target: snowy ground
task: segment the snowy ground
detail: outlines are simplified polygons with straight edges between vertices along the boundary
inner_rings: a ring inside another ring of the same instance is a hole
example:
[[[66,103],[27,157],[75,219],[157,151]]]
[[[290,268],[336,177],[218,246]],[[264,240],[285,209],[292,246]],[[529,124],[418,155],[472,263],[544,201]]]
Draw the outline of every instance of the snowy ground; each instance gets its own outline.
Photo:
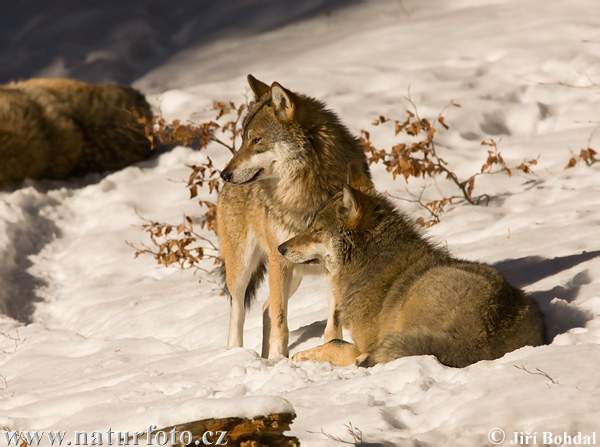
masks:
[[[542,444],[542,432],[600,437],[600,385],[596,376],[600,361],[600,165],[563,169],[571,156],[585,146],[600,117],[600,89],[545,85],[561,81],[583,86],[600,79],[600,3],[596,1],[420,0],[356,2],[342,9],[317,0],[292,7],[293,2],[238,2],[228,10],[210,9],[216,25],[210,29],[196,2],[184,1],[176,12],[129,6],[122,15],[110,14],[117,2],[108,1],[94,9],[71,10],[68,1],[24,2],[3,11],[3,37],[4,77],[75,76],[85,80],[132,80],[168,118],[200,120],[213,117],[204,111],[215,100],[244,101],[247,72],[326,101],[357,135],[362,127],[373,132],[372,140],[381,148],[397,142],[390,130],[369,125],[380,114],[402,119],[408,85],[422,116],[434,117],[452,99],[463,106],[444,113],[452,129],[439,135],[439,148],[461,176],[478,171],[486,155],[481,140],[502,138],[500,152],[512,164],[540,156],[535,176],[501,175],[478,180],[475,193],[492,192],[489,207],[458,204],[428,233],[458,256],[494,264],[510,281],[531,293],[543,309],[550,339],[547,346],[520,349],[500,359],[460,369],[445,368],[432,357],[405,358],[369,369],[259,358],[261,327],[259,304],[247,317],[244,349],[225,348],[229,305],[212,282],[198,283],[191,273],[158,267],[151,258],[133,259],[133,251],[125,242],[144,241],[139,215],[178,224],[183,213],[198,215],[199,209],[179,180],[190,174],[185,164],[203,161],[206,153],[180,147],[121,171],[63,183],[29,182],[0,194],[0,305],[7,316],[0,317],[0,425],[15,430],[142,430],[150,424],[164,426],[212,416],[254,415],[293,408],[298,415],[290,431],[306,446],[337,445],[320,431],[351,441],[344,424],[360,428],[365,441],[407,446],[490,446],[489,431],[501,427],[510,441],[519,432],[539,433],[529,445]],[[323,278],[307,278],[290,303],[291,353],[320,343],[327,312]],[[376,166],[373,171],[378,189],[405,195],[405,184]],[[123,44],[132,36],[155,36],[157,43],[135,51]],[[215,144],[208,150],[219,167],[228,160],[228,153]],[[38,41],[57,39],[55,52],[36,53]],[[421,212],[414,204],[398,203],[416,215]],[[65,46],[64,39],[74,33],[82,35]],[[238,29],[226,29],[227,24],[242,23]],[[598,150],[600,134],[591,143]]]

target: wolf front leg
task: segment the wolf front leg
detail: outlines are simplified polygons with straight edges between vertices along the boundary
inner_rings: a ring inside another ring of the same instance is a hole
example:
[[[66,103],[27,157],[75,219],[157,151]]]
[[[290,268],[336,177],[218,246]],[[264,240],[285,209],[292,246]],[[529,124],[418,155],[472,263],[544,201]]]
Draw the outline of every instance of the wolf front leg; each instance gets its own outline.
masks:
[[[248,283],[248,277],[247,270],[236,258],[231,258],[225,263],[226,269],[226,281],[231,297],[229,326],[227,346],[234,347],[243,347],[243,330],[245,319],[245,296]]]
[[[271,327],[269,338],[268,352],[267,357],[274,358],[280,355],[288,356],[289,330],[287,320],[287,310],[289,297],[295,291],[293,277],[294,269],[294,265],[285,259],[276,251],[269,258],[268,274],[269,280],[269,296],[268,313]]]
[[[245,244],[241,244],[244,250],[230,250],[227,252],[223,251],[224,255],[226,284],[231,295],[231,304],[229,326],[228,340],[227,345],[233,347],[243,347],[243,330],[245,319],[245,309],[248,289],[253,291],[256,285],[250,283],[258,279],[253,277],[253,273],[263,270],[265,260],[258,252],[257,245],[254,240],[248,240]]]
[[[269,347],[270,345],[269,340],[271,332],[270,303],[270,296],[264,303],[262,310],[263,318],[263,325],[262,348],[261,355],[263,358],[267,358],[269,354]]]
[[[269,358],[269,354],[271,329],[270,301],[270,297],[268,297],[264,304],[262,309],[263,315],[263,327],[262,350],[261,354],[263,358]],[[302,279],[302,275],[299,270],[300,269],[295,268],[292,275],[290,289],[288,295],[288,301],[298,289]]]
[[[328,309],[328,317],[326,327],[324,333],[324,342],[326,343],[332,340],[336,339],[343,340],[342,327],[339,320],[339,312],[336,308],[336,297],[330,280],[332,275],[327,271],[327,287]]]
[[[243,347],[243,330],[245,319],[245,308],[244,304],[245,288],[237,287],[235,292],[231,292],[231,300],[230,315],[228,337],[227,346],[234,347]],[[228,285],[228,287],[231,291],[232,287]]]

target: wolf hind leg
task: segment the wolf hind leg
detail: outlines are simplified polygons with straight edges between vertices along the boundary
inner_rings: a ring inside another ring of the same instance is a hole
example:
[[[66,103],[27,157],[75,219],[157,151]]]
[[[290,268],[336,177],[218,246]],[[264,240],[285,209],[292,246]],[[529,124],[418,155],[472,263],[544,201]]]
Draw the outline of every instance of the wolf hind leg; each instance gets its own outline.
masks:
[[[363,367],[371,367],[378,363],[386,363],[402,357],[424,355],[434,355],[443,365],[454,367],[463,367],[484,359],[490,359],[489,353],[482,349],[475,339],[463,340],[448,333],[441,333],[429,331],[425,329],[412,329],[387,336],[371,353],[357,361],[357,365]]]

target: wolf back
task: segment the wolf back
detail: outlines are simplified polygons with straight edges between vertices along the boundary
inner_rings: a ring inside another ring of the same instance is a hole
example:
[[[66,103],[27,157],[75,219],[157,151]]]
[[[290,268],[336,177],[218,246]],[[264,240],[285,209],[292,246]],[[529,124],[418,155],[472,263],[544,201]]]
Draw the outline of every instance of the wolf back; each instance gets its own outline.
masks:
[[[68,79],[32,79],[0,86],[0,154],[2,158],[0,165],[0,186],[20,181],[26,178],[61,180],[94,172],[119,169],[151,155],[151,144],[146,135],[146,125],[152,117],[150,108],[143,95],[133,88],[98,84],[90,84]]]

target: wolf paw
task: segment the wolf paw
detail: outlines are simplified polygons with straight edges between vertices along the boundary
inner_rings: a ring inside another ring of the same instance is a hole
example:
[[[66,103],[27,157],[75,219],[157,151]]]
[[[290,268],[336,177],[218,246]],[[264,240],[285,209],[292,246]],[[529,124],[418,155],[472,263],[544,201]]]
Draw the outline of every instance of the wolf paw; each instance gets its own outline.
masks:
[[[364,368],[375,366],[376,362],[373,358],[372,354],[370,353],[366,353],[362,354],[356,358],[355,365],[359,367],[366,367]]]
[[[292,356],[292,360],[298,362],[310,360],[312,360],[312,358],[305,352],[307,351],[302,351],[297,353]]]

